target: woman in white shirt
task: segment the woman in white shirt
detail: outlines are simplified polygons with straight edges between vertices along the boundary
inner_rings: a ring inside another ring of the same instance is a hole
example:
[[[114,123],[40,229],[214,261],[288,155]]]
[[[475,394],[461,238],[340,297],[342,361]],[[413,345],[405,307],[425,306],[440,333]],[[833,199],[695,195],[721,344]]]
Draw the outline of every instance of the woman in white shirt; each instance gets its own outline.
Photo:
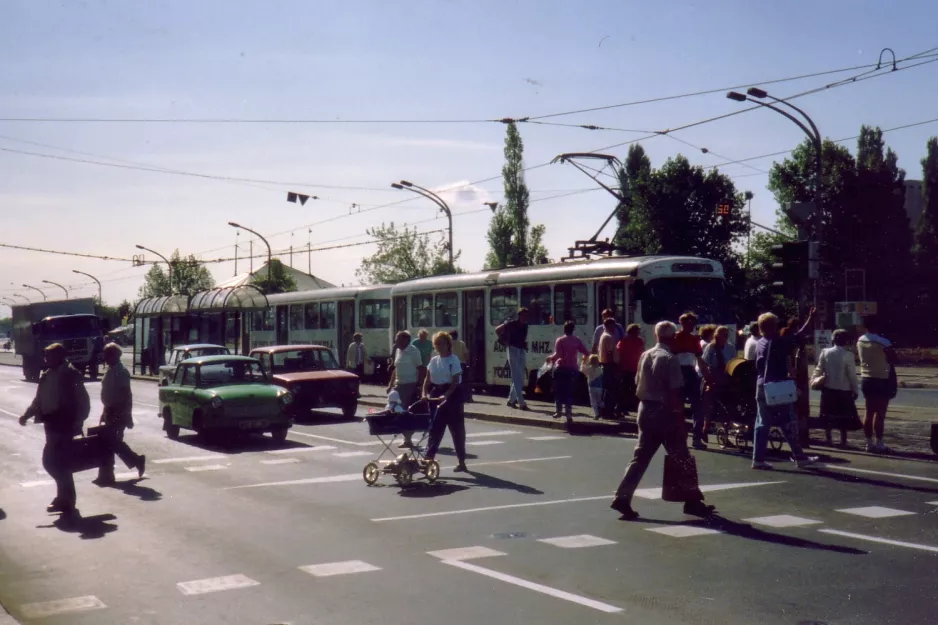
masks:
[[[823,377],[821,392],[820,417],[825,428],[827,445],[832,445],[832,429],[840,429],[840,446],[847,446],[847,430],[858,430],[861,426],[855,402],[858,396],[858,382],[854,354],[845,348],[848,340],[848,333],[844,330],[835,330],[832,336],[833,347],[825,349],[821,352],[813,376],[813,381]]]
[[[434,460],[445,430],[449,428],[458,462],[455,472],[467,472],[465,463],[466,455],[465,447],[466,443],[465,423],[461,405],[460,385],[462,374],[462,363],[452,352],[452,339],[447,332],[438,332],[433,338],[433,346],[437,353],[429,362],[424,383],[423,396],[436,406],[430,429],[426,460]]]

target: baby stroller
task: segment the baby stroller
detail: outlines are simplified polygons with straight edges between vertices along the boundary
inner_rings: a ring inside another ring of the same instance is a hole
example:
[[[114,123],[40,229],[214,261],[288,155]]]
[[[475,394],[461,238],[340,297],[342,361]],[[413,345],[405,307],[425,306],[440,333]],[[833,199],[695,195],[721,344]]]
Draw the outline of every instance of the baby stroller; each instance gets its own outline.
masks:
[[[389,409],[366,416],[370,434],[374,436],[383,444],[384,449],[378,457],[363,468],[363,479],[369,486],[374,485],[382,474],[392,475],[401,486],[411,485],[415,474],[423,474],[431,484],[439,478],[440,467],[437,461],[425,459],[423,444],[426,440],[432,419],[428,402],[422,400],[415,403],[406,411]],[[395,454],[391,447],[397,438],[407,432],[421,433],[419,440],[415,442],[412,448],[401,454]],[[382,459],[389,454],[395,458],[390,461],[385,461],[382,467]]]
[[[755,362],[738,357],[727,362],[726,371],[729,377],[729,383],[715,395],[711,421],[717,425],[716,436],[719,446],[724,449],[734,447],[743,453],[747,453],[749,444],[753,441],[754,425],[757,415]],[[769,446],[774,451],[780,451],[785,440],[780,428],[772,427],[769,433]]]

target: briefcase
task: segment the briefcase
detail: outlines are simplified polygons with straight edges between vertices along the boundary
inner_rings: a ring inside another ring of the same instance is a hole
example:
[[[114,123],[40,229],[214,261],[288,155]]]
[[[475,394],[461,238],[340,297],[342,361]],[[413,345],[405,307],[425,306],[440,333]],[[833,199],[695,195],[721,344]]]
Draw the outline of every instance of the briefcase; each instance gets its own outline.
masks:
[[[698,483],[698,477],[696,463],[694,457],[689,455],[682,458],[676,458],[670,455],[666,455],[664,461],[664,469],[662,493],[662,500],[670,502],[682,502],[702,499]]]
[[[69,452],[67,460],[69,470],[73,473],[99,468],[102,464],[106,448],[101,436],[104,427],[89,427],[86,435],[71,440],[69,447]]]

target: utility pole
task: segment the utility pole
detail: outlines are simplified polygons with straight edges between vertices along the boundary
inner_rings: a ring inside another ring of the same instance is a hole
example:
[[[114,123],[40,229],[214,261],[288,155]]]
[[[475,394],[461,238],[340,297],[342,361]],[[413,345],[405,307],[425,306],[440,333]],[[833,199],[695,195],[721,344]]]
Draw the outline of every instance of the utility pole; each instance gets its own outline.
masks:
[[[308,230],[308,274],[311,275],[311,233],[312,231],[310,227]]]
[[[238,268],[238,255],[239,247],[238,242],[239,244],[240,229],[236,233],[235,255],[234,264],[234,276],[238,276],[237,266]]]

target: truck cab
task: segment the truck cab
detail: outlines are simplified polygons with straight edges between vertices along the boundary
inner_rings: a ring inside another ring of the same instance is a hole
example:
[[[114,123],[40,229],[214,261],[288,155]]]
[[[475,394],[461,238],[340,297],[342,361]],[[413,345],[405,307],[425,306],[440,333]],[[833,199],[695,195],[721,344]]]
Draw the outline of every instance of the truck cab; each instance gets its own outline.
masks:
[[[76,299],[57,302],[43,302],[13,307],[14,327],[14,343],[17,354],[21,356],[24,376],[29,381],[37,380],[44,367],[44,349],[54,343],[61,343],[66,349],[68,361],[79,370],[90,375],[92,379],[97,378],[104,340],[102,321],[95,315],[94,303],[89,299],[85,301]]]

